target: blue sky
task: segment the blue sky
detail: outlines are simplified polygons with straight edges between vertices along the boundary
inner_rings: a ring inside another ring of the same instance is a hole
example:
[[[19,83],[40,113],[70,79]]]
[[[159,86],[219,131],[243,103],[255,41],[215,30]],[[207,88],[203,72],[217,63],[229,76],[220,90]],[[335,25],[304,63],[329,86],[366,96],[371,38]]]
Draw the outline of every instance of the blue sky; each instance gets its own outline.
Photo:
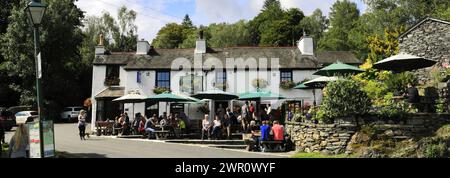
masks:
[[[225,22],[232,23],[242,19],[249,20],[258,14],[265,0],[79,0],[75,3],[85,12],[87,16],[98,16],[104,11],[109,12],[112,16],[117,16],[117,9],[124,4],[128,8],[137,11],[138,15],[136,22],[138,29],[139,38],[151,41],[156,35],[159,29],[167,23],[174,22],[180,23],[185,14],[189,14],[195,25]],[[295,7],[300,9],[307,15],[311,14],[316,8],[320,8],[327,16],[331,6],[336,0],[279,0],[282,4],[283,8],[291,8]],[[365,12],[365,6],[361,0],[350,0],[356,3],[361,12]]]

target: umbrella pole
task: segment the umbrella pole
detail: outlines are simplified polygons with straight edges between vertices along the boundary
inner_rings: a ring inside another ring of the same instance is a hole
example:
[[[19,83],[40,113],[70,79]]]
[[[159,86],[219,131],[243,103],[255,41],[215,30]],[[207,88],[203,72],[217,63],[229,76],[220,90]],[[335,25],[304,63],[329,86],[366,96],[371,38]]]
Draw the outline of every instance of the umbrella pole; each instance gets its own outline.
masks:
[[[313,104],[314,108],[316,105],[316,98],[315,89],[313,89],[313,95],[314,99]]]

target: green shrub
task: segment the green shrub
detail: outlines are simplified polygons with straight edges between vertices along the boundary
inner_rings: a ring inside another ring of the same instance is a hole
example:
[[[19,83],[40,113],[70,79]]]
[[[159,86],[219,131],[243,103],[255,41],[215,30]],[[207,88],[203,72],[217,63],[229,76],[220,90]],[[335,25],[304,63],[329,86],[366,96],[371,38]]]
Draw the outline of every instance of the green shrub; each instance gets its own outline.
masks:
[[[381,101],[377,107],[379,107],[379,111],[378,109],[376,112],[380,118],[390,119],[391,118],[402,118],[407,112],[408,108],[408,104],[404,101],[395,102],[393,98],[393,94],[392,93],[388,93],[388,94],[384,96],[383,100]]]
[[[444,99],[441,98],[441,99],[436,100],[436,106],[435,104],[436,110],[437,113],[441,113],[445,112],[445,108],[446,104]]]
[[[428,158],[442,158],[446,157],[447,152],[447,148],[445,144],[443,143],[440,143],[436,144],[428,144],[425,149],[424,152],[424,156]]]
[[[366,114],[369,110],[371,106],[371,102],[366,93],[361,88],[360,84],[357,81],[346,79],[329,82],[325,90],[322,105],[317,113],[317,117],[322,119],[326,119],[358,115]]]
[[[416,85],[418,84],[418,80],[414,74],[415,73],[409,72],[403,72],[401,73],[395,74],[391,74],[387,79],[385,82],[388,91],[391,92],[396,92],[405,93],[407,88],[408,83],[413,83],[411,84]]]

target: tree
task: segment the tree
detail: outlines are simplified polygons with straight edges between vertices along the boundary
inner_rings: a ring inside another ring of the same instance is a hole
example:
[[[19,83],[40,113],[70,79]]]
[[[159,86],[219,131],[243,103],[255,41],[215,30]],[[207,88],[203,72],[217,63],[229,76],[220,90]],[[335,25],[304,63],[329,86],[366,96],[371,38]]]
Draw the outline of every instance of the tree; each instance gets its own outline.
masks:
[[[208,37],[209,35],[208,44],[211,47],[227,47],[232,46],[249,45],[250,43],[250,33],[247,27],[248,25],[246,21],[242,20],[232,24],[223,23],[217,24],[212,24],[207,27]]]
[[[0,78],[3,85],[0,85],[0,106],[13,106],[18,104],[19,97],[20,97],[18,93],[14,92],[7,84],[13,83],[16,79],[12,76],[9,76],[6,70],[3,69],[3,64],[4,60],[3,53],[0,53]],[[5,33],[6,33],[7,28],[10,21],[8,18],[11,14],[12,8],[20,4],[20,0],[2,0],[0,3],[0,7],[2,7],[0,10],[0,36]]]
[[[44,108],[48,110],[49,118],[56,118],[63,106],[72,105],[80,105],[84,98],[90,96],[90,90],[82,89],[86,84],[88,89],[91,81],[80,81],[81,57],[79,50],[82,42],[82,34],[80,29],[83,12],[74,4],[74,0],[47,0],[48,7],[41,26],[41,43],[43,80],[42,86],[44,97]],[[2,34],[0,38],[0,50],[5,59],[2,65],[2,70],[6,71],[8,75],[17,79],[9,87],[20,94],[20,104],[35,105],[36,98],[35,90],[34,51],[32,29],[27,22],[27,17],[23,10],[27,6],[27,1],[23,1],[13,7],[6,33]]]
[[[116,51],[132,51],[136,50],[137,40],[137,26],[134,24],[137,14],[136,12],[132,10],[128,10],[125,6],[122,6],[118,11],[118,22],[117,26],[119,27],[119,31],[114,34],[114,38],[115,44],[113,50]]]
[[[156,38],[153,40],[152,45],[153,45],[157,48],[178,48],[180,44],[184,41],[183,30],[183,26],[175,23],[169,23],[162,27],[157,34]]]
[[[330,23],[331,27],[329,28],[328,32],[325,33],[323,38],[319,42],[319,48],[322,50],[332,50],[336,51],[340,50],[347,51],[353,49],[354,45],[349,42],[349,32],[354,29],[357,21],[359,17],[359,11],[356,4],[347,0],[337,1],[333,4],[330,14]]]
[[[324,32],[328,25],[328,19],[323,14],[321,10],[320,9],[316,9],[311,15],[304,18],[302,20],[300,23],[301,27],[306,33],[308,35],[312,36],[315,41],[319,41],[322,37]],[[317,42],[313,44],[317,45]]]
[[[194,28],[193,22],[191,20],[188,14],[186,14],[183,20],[181,25],[185,28],[189,29],[190,28]]]

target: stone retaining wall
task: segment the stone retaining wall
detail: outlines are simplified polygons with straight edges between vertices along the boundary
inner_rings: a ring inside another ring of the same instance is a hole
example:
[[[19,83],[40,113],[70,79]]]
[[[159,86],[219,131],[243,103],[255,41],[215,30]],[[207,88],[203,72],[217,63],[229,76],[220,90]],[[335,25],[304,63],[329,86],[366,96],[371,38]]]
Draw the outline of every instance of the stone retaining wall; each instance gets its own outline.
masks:
[[[355,134],[365,126],[369,126],[377,130],[376,134],[381,135],[388,139],[402,140],[405,139],[413,139],[432,134],[436,130],[443,125],[450,123],[450,114],[412,114],[407,116],[408,119],[398,120],[387,120],[379,119],[374,116],[367,116],[363,118],[355,119],[344,118],[336,121],[332,124],[319,124],[300,122],[290,122],[286,123],[286,130],[295,146],[296,151],[301,152],[324,152],[327,154],[339,154],[343,153],[350,154],[352,150],[348,145],[354,138]]]

